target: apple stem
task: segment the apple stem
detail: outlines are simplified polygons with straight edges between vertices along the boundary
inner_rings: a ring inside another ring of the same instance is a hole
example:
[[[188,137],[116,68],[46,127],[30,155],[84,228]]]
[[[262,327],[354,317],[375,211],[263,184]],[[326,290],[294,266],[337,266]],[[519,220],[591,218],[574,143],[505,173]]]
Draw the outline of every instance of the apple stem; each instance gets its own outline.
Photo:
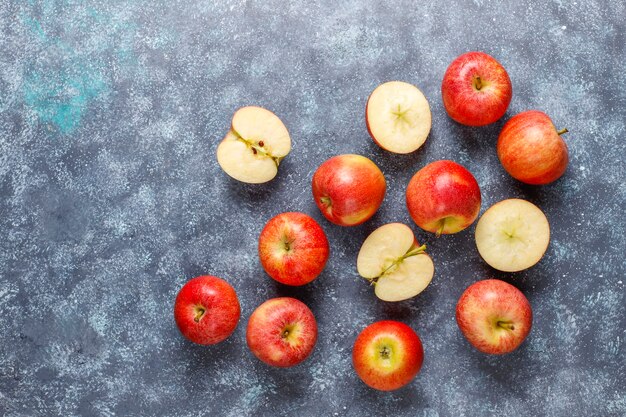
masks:
[[[563,129],[557,131],[558,136],[559,135],[562,135],[569,132],[567,128],[563,128]]]
[[[444,230],[446,218],[445,217],[440,220],[440,226],[436,233],[436,237],[439,238],[442,234]]]
[[[419,254],[424,253],[426,249],[426,244],[416,248],[412,248],[406,253],[401,257],[397,259],[390,265],[382,271],[382,272],[378,277],[371,279],[371,283],[373,284],[388,271],[399,264],[405,259],[409,257],[415,256]]]
[[[199,322],[202,317],[205,313],[206,311],[203,307],[197,306],[196,309],[196,313],[194,317],[194,321],[197,322]]]
[[[321,197],[320,200],[323,205],[327,207],[331,206],[332,203],[330,198],[328,197]]]
[[[514,324],[509,322],[502,321],[498,321],[497,324],[497,326],[501,327],[508,330],[514,330],[515,328]]]
[[[421,253],[425,252],[426,248],[426,246],[425,244],[415,249],[411,249],[401,258],[403,259],[420,254]]]
[[[482,82],[480,76],[476,76],[474,80],[474,85],[477,90],[481,90],[482,86]]]

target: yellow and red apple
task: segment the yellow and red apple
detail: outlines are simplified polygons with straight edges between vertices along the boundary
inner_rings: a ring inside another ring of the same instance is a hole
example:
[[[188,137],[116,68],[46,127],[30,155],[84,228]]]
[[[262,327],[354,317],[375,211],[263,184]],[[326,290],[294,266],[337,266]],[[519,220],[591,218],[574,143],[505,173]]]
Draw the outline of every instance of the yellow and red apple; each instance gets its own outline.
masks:
[[[497,151],[498,157],[504,168],[513,178],[528,184],[539,185],[551,183],[561,177],[566,170],[569,160],[567,146],[561,136],[567,129],[557,130],[548,115],[540,111],[532,110],[514,115],[503,127],[497,142]]]
[[[253,354],[261,361],[271,366],[280,367],[289,367],[297,365],[306,359],[311,353],[316,343],[317,337],[317,325],[315,317],[309,308],[299,300],[288,297],[281,297],[268,300],[259,306],[250,316],[247,327],[246,338],[248,346]]]
[[[466,228],[473,223],[479,213],[481,202],[481,197],[479,185],[471,172],[458,163],[446,159],[428,164],[417,172],[410,181],[406,191],[406,202],[409,213],[416,224],[422,229],[439,235],[456,233]]]
[[[487,279],[472,284],[464,291],[457,304],[456,311],[456,318],[458,326],[465,337],[475,348],[482,352],[490,354],[504,354],[514,351],[527,338],[532,326],[532,310],[529,302],[522,292],[512,285],[500,280],[492,279]]]
[[[356,338],[353,348],[352,356],[354,369],[362,381],[372,388],[383,391],[389,391],[398,389],[410,383],[420,371],[423,361],[424,354],[421,340],[414,330],[404,323],[389,320],[374,323],[365,328]]]
[[[174,308],[174,317],[181,334],[192,342],[204,345],[210,345],[218,343],[226,339],[234,332],[240,317],[240,306],[237,295],[233,287],[224,280],[214,276],[199,276],[188,281],[181,289],[176,298]]]
[[[512,97],[512,86],[508,74],[502,65],[494,58],[484,52],[468,52],[456,58],[446,70],[442,83],[442,96],[445,109],[451,118],[461,124],[472,126],[481,126],[491,124],[498,120],[505,114]]]
[[[380,206],[384,198],[386,190],[386,182],[382,172],[370,159],[360,155],[348,154],[333,157],[323,163],[314,173],[312,181],[312,188],[313,196],[318,207],[327,220],[335,224],[345,226],[353,226],[363,223],[373,216]]]
[[[261,264],[267,273],[275,280],[284,284],[297,286],[307,284],[316,278],[323,271],[329,255],[329,245],[326,235],[320,225],[312,218],[304,213],[294,212],[286,212],[273,217],[265,226],[260,235],[258,249]]]

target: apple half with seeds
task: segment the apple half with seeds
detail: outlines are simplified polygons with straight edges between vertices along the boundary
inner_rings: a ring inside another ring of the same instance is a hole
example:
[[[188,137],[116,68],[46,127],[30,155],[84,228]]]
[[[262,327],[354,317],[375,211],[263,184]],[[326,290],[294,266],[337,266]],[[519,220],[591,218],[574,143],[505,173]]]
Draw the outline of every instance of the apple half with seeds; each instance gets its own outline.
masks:
[[[375,293],[378,298],[384,301],[401,301],[414,297],[423,291],[430,283],[434,274],[434,265],[429,255],[425,254],[425,245],[420,246],[416,240],[412,231],[407,225],[400,223],[391,223],[380,227],[370,234],[363,243],[357,258],[357,268],[359,275],[368,280],[375,286]]]
[[[550,229],[548,221],[544,213],[535,205],[525,200],[519,199],[508,199],[496,203],[487,210],[478,221],[475,232],[475,238],[478,250],[482,258],[492,267],[498,270],[508,272],[516,272],[529,268],[537,263],[543,256],[548,246],[550,238]]]
[[[374,142],[382,148],[391,152],[403,154],[411,153],[421,147],[426,140],[431,128],[431,111],[427,100],[422,92],[415,86],[406,82],[392,81],[380,85],[371,93],[366,106],[366,122],[368,130]]]
[[[222,169],[231,177],[242,182],[257,184],[269,181],[277,175],[279,165],[282,160],[291,151],[291,140],[288,132],[282,121],[272,112],[263,108],[255,106],[247,106],[236,111],[233,117],[230,130],[217,148],[217,160]]]

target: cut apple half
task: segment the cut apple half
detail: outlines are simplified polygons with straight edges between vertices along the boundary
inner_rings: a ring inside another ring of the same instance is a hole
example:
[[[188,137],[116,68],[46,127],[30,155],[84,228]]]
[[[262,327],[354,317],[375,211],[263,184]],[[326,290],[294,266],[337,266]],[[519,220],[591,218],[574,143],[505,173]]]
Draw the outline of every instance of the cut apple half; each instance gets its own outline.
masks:
[[[272,180],[277,174],[279,165],[283,158],[290,152],[291,142],[289,134],[285,126],[279,118],[272,112],[263,108],[254,106],[247,106],[236,111],[232,120],[231,129],[217,148],[217,159],[220,166],[228,175],[237,180],[248,183],[262,183]]]
[[[516,272],[529,268],[537,263],[543,256],[548,246],[550,238],[550,229],[548,221],[544,213],[535,205],[525,200],[519,199],[507,199],[492,205],[482,216],[476,225],[475,238],[478,250],[482,258],[492,267],[498,270],[508,272]]]
[[[363,243],[357,258],[357,270],[360,275],[371,282],[375,287],[375,295],[383,301],[401,301],[414,297],[423,291],[430,283],[434,274],[434,265],[431,259],[425,252],[425,245],[419,246],[411,229],[402,223],[391,223],[380,227],[370,234]]]
[[[421,147],[426,140],[431,128],[431,111],[427,100],[422,92],[416,87],[408,83],[397,81],[392,81],[380,85],[371,93],[366,106],[366,122],[369,132],[375,143],[384,149],[395,153],[406,154],[414,151]]]

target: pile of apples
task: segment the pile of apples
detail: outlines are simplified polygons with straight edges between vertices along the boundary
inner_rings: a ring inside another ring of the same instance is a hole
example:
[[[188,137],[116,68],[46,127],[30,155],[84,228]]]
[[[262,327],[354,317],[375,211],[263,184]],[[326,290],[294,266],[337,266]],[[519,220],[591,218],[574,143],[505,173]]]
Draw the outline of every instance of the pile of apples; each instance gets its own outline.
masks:
[[[460,297],[456,309],[456,319],[461,332],[476,349],[487,354],[503,354],[515,350],[530,333],[532,322],[532,310],[527,298],[514,286],[500,280],[486,279],[469,286]],[[379,227],[364,240],[356,260],[357,272],[373,286],[376,297],[388,303],[416,297],[428,286],[434,275],[435,267],[424,246],[419,244],[409,226],[401,223],[391,223]],[[430,163],[416,172],[406,188],[406,204],[412,220],[423,230],[437,235],[458,233],[473,224],[480,212],[481,196],[479,185],[471,172],[456,162],[444,160]],[[506,199],[487,209],[478,221],[475,230],[477,250],[486,263],[499,271],[514,272],[529,268],[539,262],[548,247],[551,232],[547,218],[536,205],[521,199]],[[292,150],[288,129],[275,114],[263,108],[251,106],[239,109],[233,116],[231,128],[217,149],[217,162],[229,176],[246,183],[264,183],[276,177],[282,160]],[[338,155],[324,162],[312,176],[312,195],[323,216],[331,223],[342,226],[360,225],[370,219],[382,204],[386,191],[386,178],[374,162],[361,155]],[[277,215],[266,224],[259,237],[258,252],[262,266],[270,277],[285,285],[300,286],[311,282],[323,271],[329,256],[329,242],[323,229],[314,219],[304,213],[288,212]],[[481,126],[495,122],[504,115],[513,95],[509,75],[498,61],[483,52],[468,52],[451,62],[443,78],[442,95],[446,111],[452,119],[464,125]],[[567,146],[548,116],[538,111],[527,111],[514,116],[504,125],[497,142],[497,154],[505,170],[517,180],[530,184],[546,184],[560,178],[568,163]],[[268,300],[258,307],[249,318],[246,333],[247,343],[252,353],[263,362],[276,367],[291,367],[304,361],[313,350],[317,339],[316,319],[308,306],[293,298],[283,297]],[[419,336],[408,325],[395,321],[379,321],[368,326],[357,336],[353,349],[353,365],[358,376],[369,386],[379,390],[393,390],[408,384],[420,371],[424,353]],[[395,81],[380,85],[370,94],[365,111],[367,128],[372,138],[382,148],[393,153],[409,153],[418,149],[428,137],[431,127],[431,111],[426,97],[414,85]],[[174,316],[181,333],[192,342],[208,345],[221,342],[232,334],[240,318],[240,306],[235,289],[222,279],[212,276],[201,276],[186,282],[175,300]]]

